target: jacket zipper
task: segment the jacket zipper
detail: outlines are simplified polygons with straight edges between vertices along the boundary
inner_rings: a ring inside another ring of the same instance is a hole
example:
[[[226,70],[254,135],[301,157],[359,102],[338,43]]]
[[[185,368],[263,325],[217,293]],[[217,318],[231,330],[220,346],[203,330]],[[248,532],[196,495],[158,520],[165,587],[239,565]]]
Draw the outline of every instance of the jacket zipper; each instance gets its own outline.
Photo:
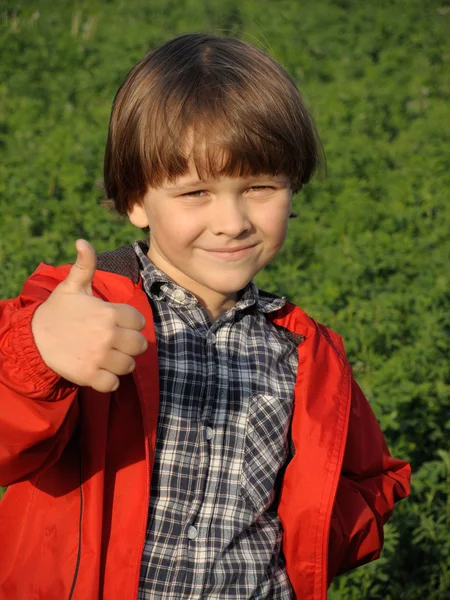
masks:
[[[81,432],[80,432],[79,455],[79,475],[80,479],[79,486],[79,520],[78,543],[78,547],[77,556],[74,574],[72,583],[68,598],[68,600],[72,600],[74,593],[79,571],[81,559],[81,550],[82,530],[83,508],[83,499],[82,476],[82,464],[81,441]],[[81,406],[80,409],[81,412]]]
[[[143,394],[136,374],[133,371],[133,376],[138,394],[144,432],[144,440],[146,463],[146,503],[147,509],[145,518],[143,520],[140,533],[140,547],[142,552],[145,542],[145,537],[147,525],[149,499],[150,493],[150,464],[149,447],[147,431],[147,424],[145,410],[143,406]],[[134,588],[135,592],[134,598],[137,597],[139,589],[140,569],[141,565],[139,560],[135,578],[135,584]]]
[[[351,400],[351,373],[347,365],[347,375],[349,388],[347,394],[345,415],[342,418],[342,423],[343,430],[340,436],[340,444],[338,452],[338,458],[333,480],[331,483],[329,498],[329,505],[326,514],[323,542],[322,560],[322,564],[327,565],[327,569],[323,569],[321,587],[321,598],[327,599],[328,577],[328,550],[331,518],[333,513],[335,500],[340,477],[343,459],[345,451]]]

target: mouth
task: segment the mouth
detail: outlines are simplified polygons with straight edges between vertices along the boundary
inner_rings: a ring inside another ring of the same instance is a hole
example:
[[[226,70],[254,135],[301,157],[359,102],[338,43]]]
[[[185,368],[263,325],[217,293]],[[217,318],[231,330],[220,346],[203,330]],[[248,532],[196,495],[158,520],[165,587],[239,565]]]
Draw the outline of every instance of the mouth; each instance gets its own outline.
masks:
[[[205,250],[212,256],[220,260],[235,261],[245,257],[251,254],[253,250],[256,246],[254,243],[253,245],[232,250]]]

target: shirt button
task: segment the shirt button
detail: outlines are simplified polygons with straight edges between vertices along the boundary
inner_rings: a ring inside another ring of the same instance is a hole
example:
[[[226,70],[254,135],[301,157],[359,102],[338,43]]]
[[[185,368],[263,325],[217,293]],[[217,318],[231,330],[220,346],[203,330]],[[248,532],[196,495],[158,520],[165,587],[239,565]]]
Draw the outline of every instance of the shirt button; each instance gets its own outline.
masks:
[[[188,538],[192,540],[196,538],[198,534],[197,528],[193,526],[189,526],[187,533]]]
[[[215,343],[216,341],[216,337],[214,333],[210,332],[207,334],[207,338],[211,343]]]
[[[180,289],[176,289],[173,293],[173,297],[176,301],[181,302],[185,301],[186,295],[184,291]]]
[[[213,437],[214,436],[214,432],[212,428],[211,427],[207,427],[206,430],[206,438],[207,440],[211,440]]]

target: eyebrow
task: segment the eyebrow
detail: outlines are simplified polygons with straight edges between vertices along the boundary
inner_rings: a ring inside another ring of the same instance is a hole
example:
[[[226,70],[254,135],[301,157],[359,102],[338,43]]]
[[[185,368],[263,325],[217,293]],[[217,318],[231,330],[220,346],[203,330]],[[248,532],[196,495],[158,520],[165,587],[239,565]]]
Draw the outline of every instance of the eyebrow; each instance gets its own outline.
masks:
[[[188,187],[195,187],[200,185],[204,185],[208,182],[203,180],[197,179],[193,180],[188,180],[185,182],[180,183],[164,187],[162,188],[167,191]]]
[[[174,185],[168,186],[161,188],[166,191],[171,191],[186,188],[198,187],[210,184],[210,183],[215,181],[215,179],[210,179],[205,180],[199,179],[195,179],[184,181],[180,183],[174,183]],[[245,181],[250,181],[264,178],[274,180],[280,179],[286,177],[282,175],[266,174],[258,174],[256,175],[248,175],[250,176],[239,178]]]

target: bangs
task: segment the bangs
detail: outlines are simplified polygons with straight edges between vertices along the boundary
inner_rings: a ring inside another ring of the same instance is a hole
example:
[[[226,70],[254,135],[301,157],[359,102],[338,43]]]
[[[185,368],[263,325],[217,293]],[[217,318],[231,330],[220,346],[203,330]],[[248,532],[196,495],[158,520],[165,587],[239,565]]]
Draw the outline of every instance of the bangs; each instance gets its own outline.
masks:
[[[308,112],[294,83],[281,65],[253,46],[240,40],[189,34],[172,40],[148,55],[133,69],[116,95],[110,122],[104,170],[106,192],[115,209],[122,214],[143,197],[149,187],[157,188],[186,174],[192,161],[201,180],[224,176],[237,177],[263,174],[287,176],[294,192],[298,191],[324,163],[323,150],[312,118]]]
[[[186,174],[189,170],[190,163],[194,166],[200,179],[216,179],[223,176],[234,177],[242,177],[263,174],[275,175],[282,174],[287,176],[294,187],[300,187],[303,173],[299,172],[299,163],[292,160],[290,155],[269,129],[261,127],[257,130],[253,130],[243,124],[236,119],[231,123],[224,107],[217,103],[207,106],[208,111],[203,110],[193,111],[192,121],[183,118],[180,122],[168,124],[162,129],[157,162],[151,156],[146,162],[145,177],[149,186],[157,188],[167,181],[173,183],[177,178]]]

